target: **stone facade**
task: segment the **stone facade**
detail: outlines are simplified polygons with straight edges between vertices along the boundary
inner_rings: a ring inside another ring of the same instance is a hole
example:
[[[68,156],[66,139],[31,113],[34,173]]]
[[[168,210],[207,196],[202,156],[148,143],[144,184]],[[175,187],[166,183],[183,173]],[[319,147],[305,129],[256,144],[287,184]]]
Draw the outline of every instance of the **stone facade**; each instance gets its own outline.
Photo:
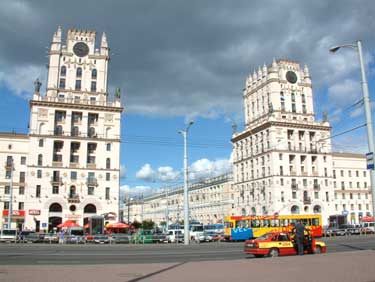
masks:
[[[102,35],[100,48],[95,48],[96,31],[92,31],[72,29],[68,31],[65,45],[62,39],[62,29],[58,28],[53,37],[49,54],[48,77],[45,96],[40,93],[40,84],[36,81],[34,93],[30,102],[30,114],[29,133],[24,143],[27,148],[26,197],[24,207],[25,214],[23,228],[49,230],[66,220],[74,220],[83,226],[91,215],[104,214],[107,218],[118,219],[120,160],[120,125],[122,109],[119,97],[115,97],[114,101],[108,101],[107,79],[109,55],[106,34]]]

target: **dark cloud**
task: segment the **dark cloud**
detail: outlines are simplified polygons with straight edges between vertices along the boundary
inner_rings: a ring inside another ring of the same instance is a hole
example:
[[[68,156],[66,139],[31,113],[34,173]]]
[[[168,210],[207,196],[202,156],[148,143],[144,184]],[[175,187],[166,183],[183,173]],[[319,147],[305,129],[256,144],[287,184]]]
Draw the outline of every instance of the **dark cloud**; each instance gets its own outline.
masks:
[[[0,30],[0,81],[7,82],[7,73],[15,68],[35,66],[40,67],[47,63],[45,47],[49,45],[53,33],[60,24],[65,32],[72,27],[97,30],[99,35],[105,30],[111,48],[110,81],[111,89],[119,85],[125,94],[127,111],[144,114],[213,116],[223,113],[233,114],[242,111],[242,90],[246,75],[263,63],[270,64],[273,58],[288,58],[309,64],[315,86],[322,87],[337,83],[346,78],[357,74],[358,63],[345,60],[354,57],[346,52],[331,56],[327,51],[330,45],[362,39],[366,50],[375,48],[375,41],[373,37],[375,6],[372,1],[231,1],[139,1],[28,1],[2,0],[0,10],[1,21]],[[30,92],[34,77],[30,77]]]

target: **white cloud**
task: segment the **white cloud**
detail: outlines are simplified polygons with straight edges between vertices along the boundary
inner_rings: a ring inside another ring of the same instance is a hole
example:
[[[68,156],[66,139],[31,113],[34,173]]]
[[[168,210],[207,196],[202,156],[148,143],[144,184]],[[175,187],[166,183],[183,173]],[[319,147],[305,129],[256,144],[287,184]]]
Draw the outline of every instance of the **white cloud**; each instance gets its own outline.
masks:
[[[361,97],[361,92],[360,83],[361,82],[350,79],[346,79],[342,81],[334,84],[328,88],[328,95],[332,103],[337,106],[344,106],[356,101],[358,101]]]
[[[126,169],[125,165],[120,165],[120,178],[125,178],[127,175],[127,167]]]
[[[189,168],[189,179],[194,180],[198,180],[218,176],[232,171],[232,164],[230,160],[226,159],[221,159],[212,161],[205,158],[203,158],[193,163]]]
[[[175,171],[172,167],[168,166],[163,166],[165,167],[159,167],[158,170],[158,176],[157,174],[158,179],[164,182],[166,182],[176,180],[180,177],[180,173],[179,171]]]
[[[24,66],[17,66],[9,69],[5,72],[0,72],[0,85],[3,85],[10,89],[13,93],[24,98],[30,98],[31,94],[33,93],[34,87],[33,83],[36,78],[39,78],[39,80],[44,81],[46,70],[39,66],[31,65]]]
[[[156,172],[152,169],[151,165],[147,163],[148,164],[143,165],[143,167],[136,173],[136,177],[139,179],[146,181],[151,182],[155,181]]]

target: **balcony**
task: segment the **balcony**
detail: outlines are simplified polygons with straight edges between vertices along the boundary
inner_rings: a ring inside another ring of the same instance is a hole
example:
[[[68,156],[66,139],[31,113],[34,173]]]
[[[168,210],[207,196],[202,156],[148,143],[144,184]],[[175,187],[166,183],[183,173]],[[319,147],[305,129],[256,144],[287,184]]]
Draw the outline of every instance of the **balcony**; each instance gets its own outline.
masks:
[[[294,183],[292,183],[291,186],[292,190],[296,191],[297,189],[298,191],[298,184]]]
[[[98,186],[97,179],[95,178],[90,177],[88,178],[87,179],[87,183],[86,181],[87,186]]]
[[[303,203],[306,204],[311,204],[311,198],[310,197],[306,197],[303,199]]]
[[[297,175],[297,172],[295,170],[291,170],[290,173],[290,175],[295,176]]]
[[[6,170],[10,170],[13,166],[13,165],[12,161],[7,161],[6,160],[5,165]]]
[[[90,169],[96,169],[96,163],[87,163],[87,168]]]
[[[50,181],[52,185],[62,185],[62,178],[57,176],[58,177],[51,177],[51,181]]]
[[[314,190],[319,191],[320,189],[320,184],[315,183],[313,186]]]
[[[68,197],[68,203],[80,203],[79,195],[77,194],[69,194]]]

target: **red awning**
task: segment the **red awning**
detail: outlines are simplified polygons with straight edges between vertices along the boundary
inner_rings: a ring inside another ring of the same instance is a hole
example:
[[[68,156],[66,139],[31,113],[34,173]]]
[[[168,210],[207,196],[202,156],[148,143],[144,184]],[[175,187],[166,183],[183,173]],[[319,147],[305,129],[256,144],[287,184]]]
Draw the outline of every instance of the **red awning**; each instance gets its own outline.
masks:
[[[127,224],[121,222],[117,222],[115,223],[108,223],[106,226],[107,229],[123,229],[131,227]]]
[[[374,222],[374,217],[372,216],[366,216],[362,218],[362,222]]]
[[[57,226],[58,228],[69,227],[79,227],[80,225],[76,223],[77,222],[70,220],[69,220],[65,221],[66,222],[60,224]]]

